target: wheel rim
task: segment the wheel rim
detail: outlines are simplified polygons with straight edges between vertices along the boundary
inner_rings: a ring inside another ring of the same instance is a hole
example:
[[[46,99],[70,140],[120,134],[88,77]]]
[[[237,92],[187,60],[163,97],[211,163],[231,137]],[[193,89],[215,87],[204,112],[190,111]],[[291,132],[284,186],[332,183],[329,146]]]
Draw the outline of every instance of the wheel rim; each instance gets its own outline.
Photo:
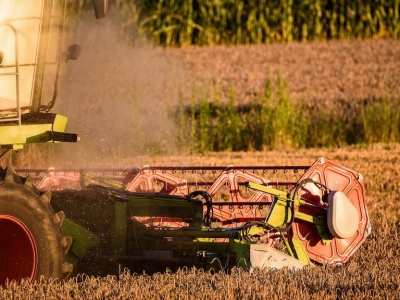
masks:
[[[32,281],[35,277],[37,266],[37,248],[33,236],[25,225],[18,219],[14,217],[6,215],[0,215],[0,284],[5,283],[7,279],[10,280],[19,280],[23,278],[28,278]]]

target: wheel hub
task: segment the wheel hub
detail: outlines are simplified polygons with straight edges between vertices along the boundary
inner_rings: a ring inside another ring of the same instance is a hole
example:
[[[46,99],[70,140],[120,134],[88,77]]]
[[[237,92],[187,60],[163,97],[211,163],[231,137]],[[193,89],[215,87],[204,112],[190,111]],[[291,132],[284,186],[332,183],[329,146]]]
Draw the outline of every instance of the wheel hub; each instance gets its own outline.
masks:
[[[0,284],[5,283],[7,279],[10,280],[19,280],[22,278],[28,278],[32,281],[35,277],[37,266],[37,248],[33,236],[23,222],[16,218],[8,215],[0,215]]]

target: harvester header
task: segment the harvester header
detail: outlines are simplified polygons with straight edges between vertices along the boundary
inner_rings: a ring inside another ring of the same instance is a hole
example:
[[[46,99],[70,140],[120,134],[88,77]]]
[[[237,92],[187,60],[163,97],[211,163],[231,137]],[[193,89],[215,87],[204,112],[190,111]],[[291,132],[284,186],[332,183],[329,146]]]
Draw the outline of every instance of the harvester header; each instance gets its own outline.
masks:
[[[52,205],[57,210],[63,210],[68,219],[68,228],[62,232],[71,237],[75,246],[88,244],[81,236],[96,237],[98,243],[84,250],[86,256],[79,257],[72,248],[69,255],[77,271],[91,271],[95,274],[102,274],[104,266],[110,272],[126,267],[132,270],[152,272],[192,265],[207,269],[228,269],[237,265],[245,269],[258,268],[301,268],[307,265],[334,265],[346,263],[372,231],[366,207],[363,182],[360,174],[321,157],[312,166],[280,166],[176,167],[166,166],[125,169],[69,170],[17,170],[22,175],[31,174],[37,187],[41,190],[53,190]]]

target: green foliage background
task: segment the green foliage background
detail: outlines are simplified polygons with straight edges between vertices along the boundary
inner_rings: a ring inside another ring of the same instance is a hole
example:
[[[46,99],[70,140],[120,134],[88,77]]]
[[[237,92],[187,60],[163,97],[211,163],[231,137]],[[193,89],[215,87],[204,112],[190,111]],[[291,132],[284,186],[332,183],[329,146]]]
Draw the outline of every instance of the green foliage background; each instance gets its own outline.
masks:
[[[369,98],[361,102],[343,106],[337,105],[335,109],[308,105],[290,98],[288,84],[280,75],[275,79],[268,76],[265,86],[264,93],[246,105],[238,105],[235,100],[235,95],[232,89],[228,103],[221,104],[217,92],[212,95],[193,92],[193,97],[190,105],[181,105],[175,110],[171,117],[176,120],[179,128],[178,144],[192,145],[193,152],[222,151],[240,151],[294,148],[328,147],[358,144],[387,143],[400,141],[400,98],[389,95],[381,99]]]
[[[147,36],[157,45],[170,46],[195,45],[229,45],[299,41],[309,41],[325,39],[357,39],[377,37],[400,38],[400,0],[374,0],[370,1],[356,0],[306,0],[300,1],[288,0],[143,0],[116,0],[110,2],[110,8],[124,13],[124,24],[130,37]],[[77,13],[90,5],[91,0],[80,0],[71,4],[71,9]]]

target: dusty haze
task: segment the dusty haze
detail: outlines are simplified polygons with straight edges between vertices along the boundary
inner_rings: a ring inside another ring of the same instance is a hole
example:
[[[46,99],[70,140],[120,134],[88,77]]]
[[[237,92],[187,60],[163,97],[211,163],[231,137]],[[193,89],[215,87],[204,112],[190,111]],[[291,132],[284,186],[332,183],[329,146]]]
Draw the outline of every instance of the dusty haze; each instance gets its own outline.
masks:
[[[400,40],[341,41],[337,42],[293,43],[285,45],[259,45],[228,47],[191,47],[179,49],[165,49],[155,48],[145,43],[129,46],[125,43],[122,29],[114,25],[111,18],[98,21],[90,14],[72,28],[68,44],[77,43],[83,47],[80,58],[63,66],[59,99],[54,111],[69,116],[68,132],[80,133],[81,142],[74,144],[52,145],[31,145],[14,159],[16,165],[30,167],[80,167],[93,166],[104,167],[121,166],[126,158],[131,158],[132,164],[141,166],[143,162],[138,155],[155,155],[173,153],[185,153],[188,145],[177,146],[173,140],[174,128],[168,116],[169,110],[179,104],[179,95],[183,94],[184,102],[189,103],[193,93],[200,92],[193,85],[219,90],[223,98],[227,96],[230,88],[234,87],[238,103],[252,101],[262,90],[269,71],[275,77],[280,72],[289,84],[291,96],[299,101],[309,101],[334,108],[345,102],[352,103],[371,97],[384,97],[389,94],[399,97],[400,91]]]
[[[86,165],[113,166],[116,159],[141,154],[164,154],[175,150],[175,143],[172,139],[174,130],[171,120],[168,116],[170,110],[178,103],[180,91],[188,77],[179,60],[166,54],[163,50],[153,48],[145,43],[131,47],[124,42],[122,32],[108,19],[98,21],[90,14],[85,19],[74,25],[65,46],[76,43],[82,46],[81,54],[77,61],[70,61],[63,66],[59,89],[58,101],[53,111],[68,116],[67,131],[80,134],[81,142],[74,144],[28,146],[30,154],[42,165],[44,159],[47,166],[70,166],[85,167]],[[21,159],[26,163],[27,155],[21,154]]]

